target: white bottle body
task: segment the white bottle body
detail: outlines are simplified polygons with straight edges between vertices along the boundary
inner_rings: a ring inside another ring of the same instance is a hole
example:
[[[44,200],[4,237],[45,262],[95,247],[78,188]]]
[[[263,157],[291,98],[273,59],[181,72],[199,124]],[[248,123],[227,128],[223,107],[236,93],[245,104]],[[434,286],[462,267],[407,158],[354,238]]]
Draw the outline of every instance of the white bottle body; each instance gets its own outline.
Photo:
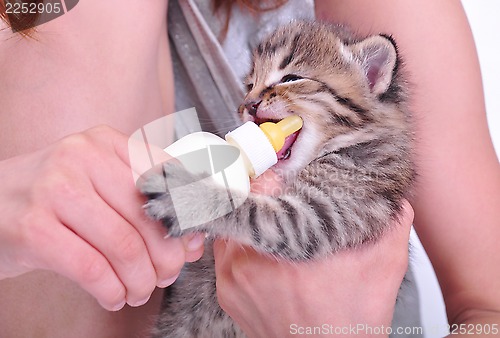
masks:
[[[181,162],[185,169],[194,174],[201,174],[209,169],[213,179],[222,186],[248,194],[250,190],[250,183],[249,178],[252,168],[249,168],[240,150],[232,149],[234,146],[218,136],[207,132],[196,132],[185,136],[164,149],[168,154]],[[219,151],[214,152],[214,146],[225,147],[229,158],[225,158],[221,159]],[[222,166],[217,162],[222,160],[224,162],[223,166],[223,173],[217,169]],[[194,157],[185,156],[192,152]],[[202,155],[196,159],[196,155]],[[235,157],[234,160],[230,157]]]
[[[250,177],[256,177],[262,173],[277,162],[277,156],[269,141],[259,128],[250,121],[225,136],[227,141],[213,134],[205,132],[198,132],[187,135],[163,150],[180,162],[186,170],[198,176],[194,182],[184,182],[185,186],[179,186],[174,177],[167,178],[165,183],[170,195],[181,228],[185,229],[209,222],[225,215],[233,211],[245,202],[250,191]],[[196,205],[196,223],[187,210],[182,209],[186,204],[186,197],[192,203]],[[225,189],[206,190],[213,186],[214,181]],[[214,209],[214,200],[218,201]]]

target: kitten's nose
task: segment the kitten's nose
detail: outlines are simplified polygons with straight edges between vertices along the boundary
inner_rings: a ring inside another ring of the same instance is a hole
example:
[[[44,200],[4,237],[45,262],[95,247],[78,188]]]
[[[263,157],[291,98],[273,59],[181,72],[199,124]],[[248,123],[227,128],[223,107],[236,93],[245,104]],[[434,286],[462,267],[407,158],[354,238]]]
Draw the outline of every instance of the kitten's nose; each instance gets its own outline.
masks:
[[[262,100],[258,100],[260,101],[251,101],[244,103],[244,105],[248,112],[251,116],[255,117],[257,113],[257,110]]]

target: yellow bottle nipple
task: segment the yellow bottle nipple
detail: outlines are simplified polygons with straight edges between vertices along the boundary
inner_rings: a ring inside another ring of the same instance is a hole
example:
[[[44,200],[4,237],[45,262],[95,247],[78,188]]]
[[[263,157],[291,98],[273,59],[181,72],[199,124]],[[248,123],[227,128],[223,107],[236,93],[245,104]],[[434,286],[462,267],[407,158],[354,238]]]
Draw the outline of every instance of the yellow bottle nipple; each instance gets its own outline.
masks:
[[[260,128],[264,133],[269,140],[273,147],[276,153],[284,146],[285,138],[291,135],[295,132],[301,129],[303,125],[303,121],[300,117],[296,115],[292,115],[282,120],[277,123],[270,122],[266,122],[259,125]]]

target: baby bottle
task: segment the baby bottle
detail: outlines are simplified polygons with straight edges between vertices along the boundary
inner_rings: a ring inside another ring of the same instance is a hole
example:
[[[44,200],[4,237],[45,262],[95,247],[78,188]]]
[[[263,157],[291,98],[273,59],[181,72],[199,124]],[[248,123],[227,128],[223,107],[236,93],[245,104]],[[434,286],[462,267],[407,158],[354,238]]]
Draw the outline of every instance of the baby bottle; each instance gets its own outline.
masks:
[[[232,211],[244,202],[250,191],[250,178],[255,178],[277,163],[278,159],[277,153],[284,146],[286,138],[302,128],[302,119],[294,114],[276,123],[270,122],[263,123],[259,126],[249,121],[226,135],[225,140],[218,136],[207,132],[196,132],[185,136],[163,150],[180,162],[185,169],[197,177],[197,181],[181,186],[173,182],[166,182],[177,216],[180,225],[183,229],[201,224],[224,215]],[[192,196],[194,191],[199,191],[197,200],[192,202],[200,209],[200,219],[193,224],[192,218],[188,221],[182,219],[183,211],[178,209],[181,204],[176,205],[176,201],[180,201],[184,196]],[[208,215],[204,212],[213,202],[213,198],[203,190],[215,182],[226,189],[220,189],[225,194],[224,198],[217,198],[218,202],[217,210]],[[212,219],[203,219],[208,217]]]

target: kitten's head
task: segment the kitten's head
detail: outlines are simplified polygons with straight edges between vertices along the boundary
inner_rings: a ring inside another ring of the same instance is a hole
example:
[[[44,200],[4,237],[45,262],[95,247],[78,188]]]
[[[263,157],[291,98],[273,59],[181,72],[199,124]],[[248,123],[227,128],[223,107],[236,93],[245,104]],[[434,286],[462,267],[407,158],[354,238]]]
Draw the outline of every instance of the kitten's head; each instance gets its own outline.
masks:
[[[296,172],[302,169],[311,161],[327,152],[372,140],[381,132],[400,131],[405,128],[406,122],[405,114],[402,110],[405,95],[403,83],[398,74],[399,63],[396,46],[391,38],[383,35],[376,35],[361,39],[356,39],[342,27],[317,23],[299,22],[280,28],[258,46],[254,52],[253,67],[247,79],[248,92],[239,110],[242,119],[254,121],[258,124],[267,121],[276,121],[293,114],[299,115],[303,119],[304,125],[290,149],[283,151],[282,157],[274,169]]]

